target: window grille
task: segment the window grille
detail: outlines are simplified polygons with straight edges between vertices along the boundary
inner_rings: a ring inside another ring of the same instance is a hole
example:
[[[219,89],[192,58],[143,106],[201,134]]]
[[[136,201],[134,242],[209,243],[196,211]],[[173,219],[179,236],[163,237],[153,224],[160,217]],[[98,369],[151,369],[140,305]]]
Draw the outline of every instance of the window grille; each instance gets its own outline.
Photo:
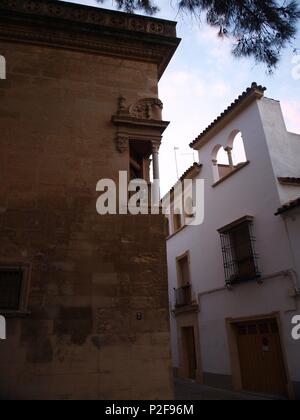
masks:
[[[246,217],[227,228],[224,228],[220,230],[224,267],[226,282],[226,284],[231,285],[242,282],[257,279],[261,276],[258,265],[258,256],[255,249],[256,241],[253,232],[253,218]]]

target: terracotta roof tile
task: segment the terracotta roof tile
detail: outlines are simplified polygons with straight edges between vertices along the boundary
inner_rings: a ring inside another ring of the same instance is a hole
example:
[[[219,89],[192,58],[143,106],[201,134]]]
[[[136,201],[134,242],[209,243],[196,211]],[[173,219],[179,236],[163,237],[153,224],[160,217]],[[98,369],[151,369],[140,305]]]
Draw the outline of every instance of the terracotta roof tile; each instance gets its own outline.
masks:
[[[181,182],[182,181],[187,178],[190,173],[195,169],[198,170],[196,169],[200,170],[202,167],[202,165],[195,162],[194,162],[192,166],[188,168],[180,178]]]
[[[300,187],[300,178],[292,177],[279,177],[278,180],[281,184],[294,185],[299,185]]]
[[[264,96],[264,92],[266,91],[266,88],[254,82],[251,86],[236,99],[227,109],[208,126],[191,144],[190,142],[190,147],[193,148],[202,140],[204,136],[208,133],[221,121],[231,112],[241,104],[245,99],[249,97],[254,96],[255,92],[260,97]]]
[[[195,162],[194,163],[194,164],[186,170],[182,176],[180,177],[178,181],[182,181],[181,182],[188,178],[188,177],[192,172],[194,170],[198,170],[196,171],[200,172],[202,165]],[[174,191],[176,183],[170,190],[169,192],[170,192]]]
[[[295,208],[300,206],[300,197],[296,199],[289,202],[285,204],[280,208],[279,208],[275,214],[275,215],[279,215],[284,213]]]

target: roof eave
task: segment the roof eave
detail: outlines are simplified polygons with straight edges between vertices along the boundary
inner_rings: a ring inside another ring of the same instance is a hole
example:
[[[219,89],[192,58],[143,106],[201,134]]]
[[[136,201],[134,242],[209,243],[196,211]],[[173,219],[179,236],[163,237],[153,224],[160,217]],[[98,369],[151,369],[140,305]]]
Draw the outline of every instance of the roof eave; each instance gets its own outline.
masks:
[[[249,92],[246,92],[239,98],[226,110],[199,136],[190,144],[190,147],[195,150],[199,150],[201,148],[212,138],[217,134],[230,122],[254,102],[260,100],[264,95],[265,88],[255,85],[255,87],[252,87]]]
[[[283,207],[279,208],[275,214],[275,216],[282,215],[288,212],[296,209],[300,207],[300,197],[292,202],[282,206]]]

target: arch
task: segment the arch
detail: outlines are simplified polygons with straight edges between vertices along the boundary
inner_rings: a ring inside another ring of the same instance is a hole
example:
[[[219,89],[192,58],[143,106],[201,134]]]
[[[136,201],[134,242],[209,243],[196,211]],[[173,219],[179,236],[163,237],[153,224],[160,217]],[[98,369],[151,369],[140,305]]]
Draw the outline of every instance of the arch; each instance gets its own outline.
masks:
[[[225,148],[223,147],[221,147],[218,152],[217,157],[218,166],[219,165],[223,165],[228,166],[229,164],[228,154],[227,153]]]
[[[223,146],[222,146],[218,144],[218,145],[215,146],[212,152],[212,161],[217,160],[218,156],[218,154],[220,150]]]
[[[237,129],[234,129],[229,136],[227,144],[229,148],[230,147],[233,148],[234,142],[238,134],[241,134],[241,130]]]
[[[244,143],[242,132],[239,130],[233,130],[229,137],[228,146],[232,149],[232,153],[233,161],[235,167],[247,161],[247,158]]]
[[[227,152],[226,152],[224,147],[220,145],[216,145],[213,150],[212,155],[213,174],[214,182],[218,181],[225,176],[230,172],[231,168],[229,164],[229,161]]]

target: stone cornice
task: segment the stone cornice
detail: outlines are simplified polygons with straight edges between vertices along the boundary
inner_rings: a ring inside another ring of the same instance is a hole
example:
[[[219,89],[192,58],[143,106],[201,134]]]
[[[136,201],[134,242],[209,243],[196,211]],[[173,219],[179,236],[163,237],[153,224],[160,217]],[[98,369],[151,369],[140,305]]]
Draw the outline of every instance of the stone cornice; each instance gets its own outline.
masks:
[[[159,76],[161,76],[173,55],[180,41],[176,36],[176,23],[168,21],[85,6],[54,0],[0,0],[0,39],[31,43],[93,52],[101,54],[155,63],[158,67]]]
[[[162,121],[143,119],[137,119],[132,117],[113,116],[112,121],[115,125],[119,126],[136,127],[151,128],[158,131],[161,135],[166,129],[170,123],[169,121]]]

